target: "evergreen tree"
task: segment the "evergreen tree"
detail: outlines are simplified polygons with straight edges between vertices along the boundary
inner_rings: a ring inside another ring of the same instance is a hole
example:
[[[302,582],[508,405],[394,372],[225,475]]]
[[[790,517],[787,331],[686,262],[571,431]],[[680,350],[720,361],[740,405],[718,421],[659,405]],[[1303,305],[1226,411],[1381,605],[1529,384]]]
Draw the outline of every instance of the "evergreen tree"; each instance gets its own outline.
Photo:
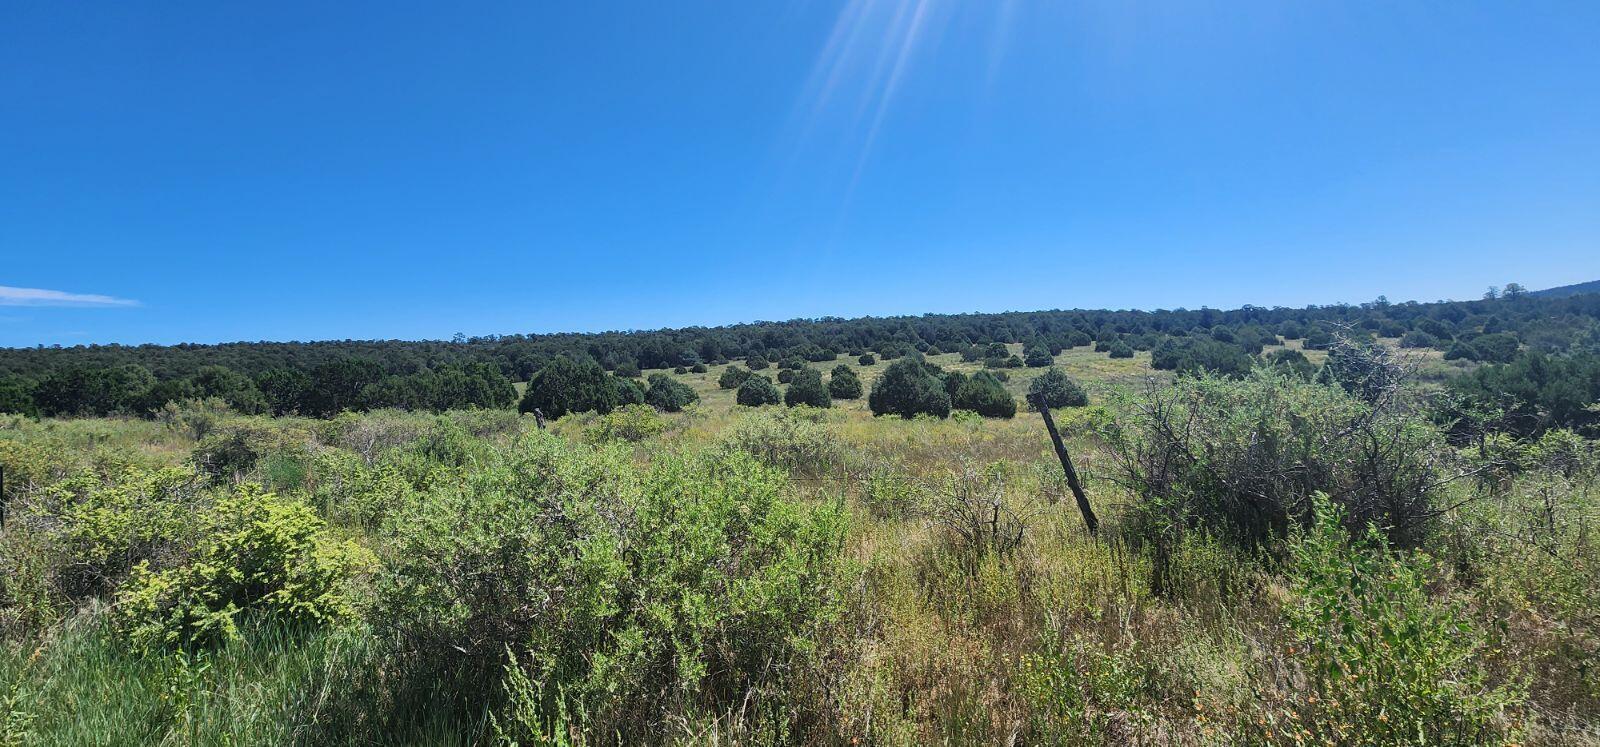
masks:
[[[548,418],[554,419],[573,412],[595,411],[603,414],[608,413],[619,405],[620,394],[615,383],[617,379],[608,375],[596,361],[587,357],[577,361],[565,356],[556,356],[530,379],[527,390],[519,404],[519,411],[525,413],[538,409]]]
[[[985,417],[1011,418],[1016,414],[1016,401],[1005,389],[1001,382],[988,372],[980,371],[960,384],[952,403],[954,408],[973,411]]]
[[[809,367],[794,372],[794,377],[785,394],[784,401],[787,406],[807,405],[820,408],[831,407],[831,398],[828,388],[824,386],[820,372]]]
[[[764,376],[756,375],[748,378],[739,387],[736,394],[736,401],[738,405],[747,406],[758,406],[770,404],[779,404],[782,400],[782,395],[772,381]]]
[[[668,412],[677,412],[699,400],[698,395],[691,387],[663,373],[656,373],[648,377],[649,387],[645,396],[646,403],[660,410]]]
[[[930,414],[941,418],[948,417],[951,407],[950,395],[944,391],[943,382],[920,360],[905,357],[888,366],[881,377],[875,382],[869,395],[869,407],[874,415],[894,414],[909,419],[918,414]]]
[[[859,399],[863,393],[863,384],[854,370],[842,364],[835,367],[832,372],[829,383],[829,393],[833,398],[850,400]]]
[[[1088,405],[1088,395],[1082,387],[1059,368],[1052,366],[1043,374],[1032,381],[1029,387],[1029,399],[1030,403],[1042,397],[1046,407],[1054,408],[1067,407],[1080,407]]]

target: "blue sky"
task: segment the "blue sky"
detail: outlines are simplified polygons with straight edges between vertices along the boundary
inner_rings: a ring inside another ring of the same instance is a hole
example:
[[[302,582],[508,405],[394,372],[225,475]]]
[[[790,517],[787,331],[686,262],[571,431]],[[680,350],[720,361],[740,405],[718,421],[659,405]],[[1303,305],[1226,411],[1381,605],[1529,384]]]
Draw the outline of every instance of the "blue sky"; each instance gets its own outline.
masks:
[[[1056,308],[1185,308],[1476,297],[1490,283],[1548,287],[1600,277],[1600,3],[1346,2],[693,2],[662,3],[7,3],[0,11],[0,345],[360,338],[438,338],[466,334],[647,328],[801,317]]]

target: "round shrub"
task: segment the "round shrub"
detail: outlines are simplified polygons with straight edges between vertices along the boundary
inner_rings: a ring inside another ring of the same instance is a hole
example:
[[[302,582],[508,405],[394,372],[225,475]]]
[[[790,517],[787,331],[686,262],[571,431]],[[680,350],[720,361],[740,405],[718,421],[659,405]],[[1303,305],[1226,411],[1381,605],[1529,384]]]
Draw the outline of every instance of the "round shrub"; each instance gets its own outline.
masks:
[[[736,393],[736,403],[745,406],[757,406],[780,403],[782,399],[782,394],[769,378],[763,376],[753,375],[741,384]]]
[[[1115,359],[1126,359],[1134,357],[1134,350],[1126,343],[1119,340],[1110,346],[1108,352],[1109,357]]]
[[[784,401],[787,406],[807,405],[820,408],[831,407],[831,398],[828,388],[824,386],[820,372],[814,369],[806,368],[794,372],[794,376],[785,394]]]
[[[910,358],[899,360],[888,366],[881,377],[874,383],[869,398],[869,407],[875,416],[891,414],[909,419],[919,414],[930,414],[941,418],[948,417],[951,409],[950,395],[945,391],[943,383],[924,362]]]
[[[870,353],[864,353],[858,357],[858,364],[862,366],[870,366],[875,365],[877,361],[874,355]]]
[[[985,417],[1011,418],[1016,414],[1016,401],[1005,389],[999,380],[987,372],[980,371],[960,384],[953,399],[953,408],[969,410]]]
[[[785,384],[791,383],[794,379],[795,371],[791,369],[780,369],[777,375],[777,379],[778,383]]]
[[[767,358],[758,352],[747,357],[746,362],[747,368],[752,371],[758,371],[767,368],[770,364]]]
[[[743,368],[736,366],[728,366],[720,375],[718,381],[719,388],[726,389],[736,389],[755,374],[747,368]]]
[[[664,374],[658,373],[650,376],[648,380],[650,385],[645,397],[646,403],[663,411],[676,412],[699,400],[698,394],[690,387]]]
[[[614,378],[612,382],[617,394],[617,406],[644,404],[646,394],[645,385],[635,379]]]
[[[1040,345],[1034,345],[1027,350],[1024,361],[1025,365],[1029,367],[1045,367],[1049,366],[1054,362],[1053,357],[1047,349]]]
[[[578,362],[562,355],[552,359],[530,379],[527,390],[519,404],[519,411],[525,413],[538,409],[547,417],[554,419],[571,412],[595,411],[604,414],[618,406],[618,392],[612,378],[592,359],[586,357]]]
[[[1030,403],[1043,400],[1045,406],[1050,408],[1071,407],[1080,407],[1088,405],[1088,395],[1080,385],[1059,368],[1051,366],[1046,372],[1032,381],[1028,391]]]
[[[841,364],[833,369],[829,383],[829,393],[833,398],[851,400],[860,398],[863,393],[863,386],[861,380],[853,370],[845,365]]]

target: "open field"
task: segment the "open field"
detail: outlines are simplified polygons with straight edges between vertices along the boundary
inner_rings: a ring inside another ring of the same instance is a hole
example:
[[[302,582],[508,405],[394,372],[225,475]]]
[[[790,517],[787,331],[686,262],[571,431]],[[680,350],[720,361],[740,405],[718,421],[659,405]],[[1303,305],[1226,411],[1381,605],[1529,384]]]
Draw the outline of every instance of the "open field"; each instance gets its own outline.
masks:
[[[348,413],[331,419],[243,417],[196,402],[151,419],[0,420],[0,459],[7,467],[8,522],[1,539],[0,737],[14,744],[105,744],[105,734],[162,744],[1322,744],[1595,744],[1600,695],[1592,664],[1600,643],[1593,522],[1599,460],[1592,443],[1559,432],[1515,446],[1454,448],[1409,405],[1366,406],[1334,386],[1261,372],[1243,379],[1186,378],[1080,347],[1055,358],[1090,393],[1090,405],[1054,411],[1102,530],[1089,536],[1039,416],[873,417],[862,400],[837,400],[832,408],[741,407],[715,382],[723,367],[676,376],[701,398],[678,413],[641,406],[563,416],[541,433],[531,417],[501,410]],[[1158,402],[1194,413],[1190,445],[1215,470],[1292,476],[1320,463],[1319,491],[1415,496],[1414,508],[1375,507],[1348,497],[1330,507],[1282,483],[1247,515],[1229,514],[1218,487],[1197,471],[1156,495],[1139,486],[1149,450],[1173,447],[1149,418]],[[1352,542],[1337,511],[1368,511],[1378,536]],[[890,365],[840,358],[858,373],[870,391]],[[1013,368],[1004,388],[1018,397],[1045,368]],[[1260,442],[1319,444],[1261,462]],[[947,353],[928,361],[970,375],[983,367]],[[1279,510],[1291,524],[1256,536],[1253,521]]]

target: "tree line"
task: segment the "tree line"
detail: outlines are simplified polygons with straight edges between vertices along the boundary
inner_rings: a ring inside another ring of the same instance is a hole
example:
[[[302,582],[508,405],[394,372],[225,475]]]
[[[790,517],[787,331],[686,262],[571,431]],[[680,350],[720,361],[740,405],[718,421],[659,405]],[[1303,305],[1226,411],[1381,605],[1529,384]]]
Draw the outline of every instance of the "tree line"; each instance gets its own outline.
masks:
[[[1236,375],[1257,364],[1264,347],[1290,339],[1303,340],[1305,349],[1326,348],[1335,329],[1397,339],[1403,347],[1441,349],[1447,358],[1510,366],[1529,354],[1565,360],[1592,348],[1600,320],[1600,293],[1550,298],[1529,294],[1514,282],[1475,301],[1342,304],[1299,308],[1245,306],[1234,310],[1069,310],[842,319],[826,318],[634,332],[463,337],[448,341],[373,341],[275,342],[158,346],[102,345],[0,349],[0,411],[40,415],[135,415],[153,412],[168,402],[219,396],[240,412],[324,416],[343,411],[390,407],[425,410],[512,406],[517,401],[511,382],[531,380],[559,361],[588,362],[624,381],[647,369],[704,370],[704,366],[743,358],[752,372],[779,362],[781,384],[807,363],[827,363],[845,355],[895,360],[908,354],[954,352],[994,370],[1046,365],[1064,349],[1089,345],[1113,358],[1149,350],[1153,367],[1187,374],[1204,370]],[[636,382],[633,389],[617,383],[594,401],[624,404],[653,388]],[[1277,350],[1275,363],[1292,367],[1309,366]],[[657,400],[674,404],[671,387],[663,385]],[[1005,343],[1023,343],[1024,355],[1011,355]],[[800,392],[816,390],[808,380]]]

